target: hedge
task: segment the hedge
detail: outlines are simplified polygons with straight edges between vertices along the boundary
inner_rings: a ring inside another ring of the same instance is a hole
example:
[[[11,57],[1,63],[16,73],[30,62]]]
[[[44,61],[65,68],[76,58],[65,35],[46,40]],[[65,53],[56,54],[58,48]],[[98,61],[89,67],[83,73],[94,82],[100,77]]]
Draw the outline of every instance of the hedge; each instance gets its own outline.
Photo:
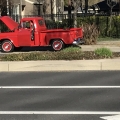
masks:
[[[77,27],[81,27],[83,25],[87,23],[88,24],[96,24],[100,32],[99,38],[100,37],[109,37],[120,38],[120,16],[112,16],[112,22],[111,24],[112,28],[113,29],[109,30],[110,22],[110,16],[80,16],[82,17],[78,17],[77,20]],[[74,20],[72,19],[63,19],[62,22],[58,22],[57,20],[57,22],[53,21],[46,21],[46,25],[48,29],[59,28],[67,28],[74,27]]]

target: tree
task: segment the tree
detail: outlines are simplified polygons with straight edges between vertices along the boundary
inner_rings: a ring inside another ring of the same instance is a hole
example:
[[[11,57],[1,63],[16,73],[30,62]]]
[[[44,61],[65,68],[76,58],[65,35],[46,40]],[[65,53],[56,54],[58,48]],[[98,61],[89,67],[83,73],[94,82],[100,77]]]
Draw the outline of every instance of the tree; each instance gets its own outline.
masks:
[[[47,3],[47,0],[43,0],[43,11],[44,15],[45,15],[47,11],[47,7],[50,5]]]
[[[85,13],[87,13],[88,9],[88,0],[85,0]]]
[[[0,0],[0,12],[1,16],[7,15],[7,1]]]
[[[74,7],[74,16],[73,14],[74,20],[74,27],[77,27],[77,13],[78,9],[81,5],[82,4],[82,0],[64,0],[64,5],[68,7],[68,15],[69,19],[71,19],[71,11]],[[72,20],[70,20],[70,21],[71,21]],[[70,22],[70,24],[71,24],[71,23]]]
[[[41,0],[36,0],[36,4],[35,4],[37,7],[38,11],[38,15],[41,15],[41,11],[42,13],[41,8]]]
[[[69,0],[64,0],[64,5],[67,6],[68,6],[69,2]]]
[[[13,4],[13,0],[0,0],[0,12],[1,16],[5,16],[9,13],[8,12],[10,13],[11,12],[11,8]]]
[[[69,18],[71,15],[71,11],[74,9],[72,0],[64,0],[64,5],[67,9]]]
[[[110,34],[111,31],[112,25],[112,12],[113,8],[117,3],[119,1],[115,0],[107,0],[107,4],[110,8],[110,16],[109,27],[108,32],[109,36],[111,36],[111,32]]]
[[[82,2],[82,0],[73,0],[74,12],[74,27],[77,27],[77,13],[78,9],[80,6]]]
[[[51,19],[54,20],[54,13],[55,5],[54,4],[55,0],[51,0],[50,3],[51,1]]]
[[[47,2],[47,0],[36,0],[36,4],[35,4],[37,7],[38,11],[38,15],[46,14],[47,10],[47,6],[49,5]]]
[[[107,0],[107,4],[110,8],[110,15],[112,15],[112,11],[114,6],[116,6],[116,5],[118,1],[119,0]]]

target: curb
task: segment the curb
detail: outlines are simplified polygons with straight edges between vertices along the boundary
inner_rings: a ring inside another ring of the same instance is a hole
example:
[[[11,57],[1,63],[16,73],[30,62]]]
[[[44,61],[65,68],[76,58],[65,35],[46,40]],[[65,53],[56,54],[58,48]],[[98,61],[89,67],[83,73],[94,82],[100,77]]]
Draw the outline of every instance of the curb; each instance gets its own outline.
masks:
[[[96,70],[100,71],[105,70],[120,70],[120,59],[102,59],[100,60],[80,60],[66,61],[62,60],[56,61],[58,60],[52,61],[26,61],[10,62],[0,62],[0,72],[12,72],[17,71],[15,72],[19,71],[20,72],[24,71],[22,72],[29,71],[79,71]]]

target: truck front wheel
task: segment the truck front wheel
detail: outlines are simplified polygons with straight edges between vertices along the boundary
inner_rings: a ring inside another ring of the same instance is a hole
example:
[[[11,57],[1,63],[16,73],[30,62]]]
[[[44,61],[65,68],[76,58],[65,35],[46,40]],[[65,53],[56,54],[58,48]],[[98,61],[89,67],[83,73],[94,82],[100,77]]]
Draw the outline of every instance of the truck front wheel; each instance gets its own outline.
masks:
[[[2,42],[1,45],[1,51],[4,52],[12,52],[14,50],[14,46],[12,42],[8,40],[6,40]]]
[[[54,51],[59,51],[63,49],[64,47],[64,43],[60,40],[54,40],[51,45]]]

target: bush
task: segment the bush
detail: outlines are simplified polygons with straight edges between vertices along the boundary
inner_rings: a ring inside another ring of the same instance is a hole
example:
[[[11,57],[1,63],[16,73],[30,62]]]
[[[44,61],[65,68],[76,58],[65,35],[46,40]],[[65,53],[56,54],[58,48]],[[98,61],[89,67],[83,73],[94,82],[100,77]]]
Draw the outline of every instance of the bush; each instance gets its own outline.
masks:
[[[77,21],[78,26],[81,26],[87,24],[85,23],[90,24],[94,24],[98,27],[100,32],[99,37],[111,37],[109,36],[113,37],[118,38],[120,37],[120,31],[119,33],[120,29],[120,16],[114,16],[112,17],[112,21],[111,26],[112,26],[111,30],[109,29],[110,23],[110,17],[108,16],[81,16],[83,17],[79,17],[78,16]]]
[[[96,25],[99,30],[100,34],[99,33],[99,37],[110,37],[119,38],[120,36],[120,16],[112,16],[111,30],[109,29],[110,25],[110,17],[108,16],[95,16],[91,15],[93,16],[81,16],[77,17],[77,27],[85,26],[86,24],[93,25],[93,24]],[[47,28],[49,29],[60,28],[64,28],[62,29],[74,27],[74,19],[72,18],[70,19],[62,19],[62,22],[49,20],[45,20]]]
[[[91,24],[96,23],[96,17],[94,16],[82,16],[77,18],[77,22],[78,26],[81,26],[87,23],[87,24]]]
[[[64,26],[61,22],[57,21],[47,20],[45,20],[45,22],[47,29],[57,29],[65,27]]]
[[[74,27],[74,20],[72,19],[64,19],[62,20],[63,28],[70,28]]]
[[[84,35],[83,33],[84,37],[85,38],[83,38],[85,42],[85,44],[89,45],[92,44],[96,44],[97,42],[97,40],[99,36],[99,31],[96,25],[94,24],[85,24],[84,26],[83,24]]]
[[[108,58],[112,57],[112,51],[110,49],[106,48],[99,48],[95,50],[95,54],[102,57]]]

